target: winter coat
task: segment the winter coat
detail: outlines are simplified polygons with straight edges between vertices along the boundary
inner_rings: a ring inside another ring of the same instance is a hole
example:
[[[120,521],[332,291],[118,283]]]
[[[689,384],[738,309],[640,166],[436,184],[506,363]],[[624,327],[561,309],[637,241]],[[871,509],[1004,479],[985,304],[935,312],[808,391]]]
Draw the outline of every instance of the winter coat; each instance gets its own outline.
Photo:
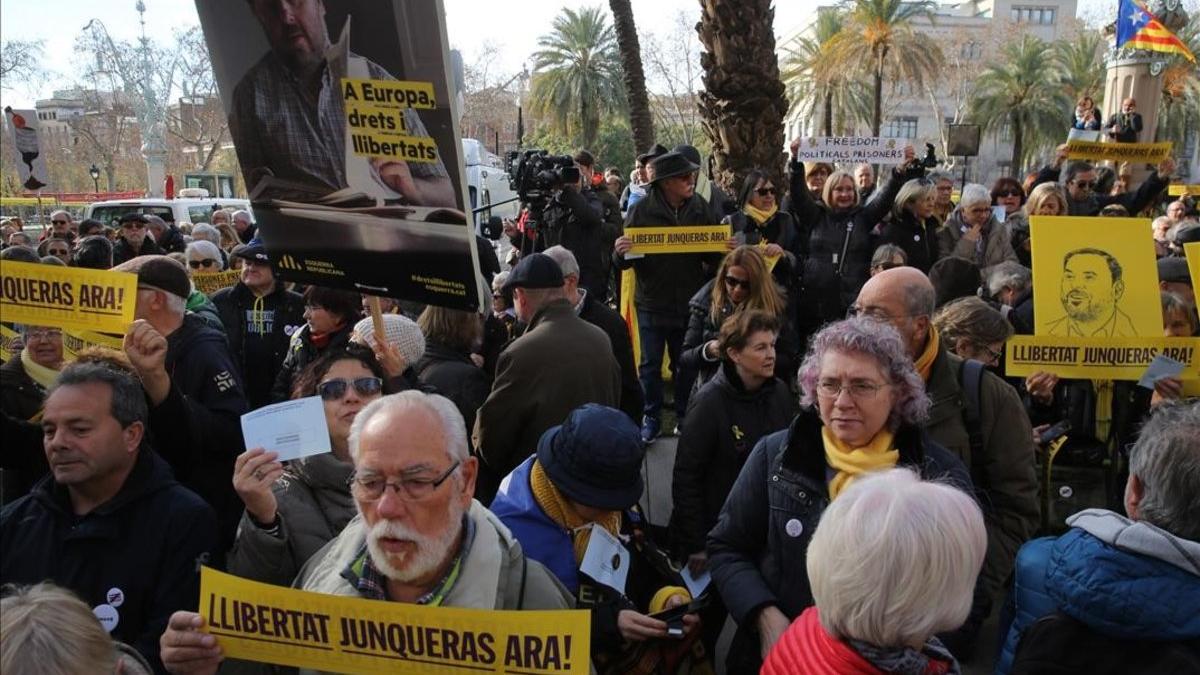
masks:
[[[46,394],[46,390],[29,376],[24,368],[21,357],[18,353],[0,367],[0,408],[8,415],[21,420],[30,420],[42,410]]]
[[[216,306],[203,292],[193,290],[186,300],[186,310],[202,320],[211,328],[227,336],[227,331]]]
[[[133,248],[124,237],[119,237],[113,247],[113,265],[114,267],[134,258],[143,255],[161,255],[163,252],[154,241],[151,236],[146,236],[139,250],[134,250]]]
[[[1109,138],[1121,143],[1138,143],[1138,136],[1143,128],[1142,114],[1135,112],[1130,114],[1120,113],[1115,113],[1111,115],[1104,127],[1105,132]],[[1111,132],[1114,127],[1118,128],[1115,134]]]
[[[476,366],[467,354],[462,354],[432,340],[427,340],[425,353],[413,366],[413,371],[422,384],[433,387],[437,393],[451,400],[463,416],[468,438],[474,426],[476,413],[487,398],[491,388],[491,379],[484,370]]]
[[[1008,230],[1011,245],[1019,263],[1028,268],[1032,268],[1031,255],[1031,250],[1025,246],[1030,242],[1030,227],[1027,214],[1022,210],[1007,216],[1004,225]]]
[[[1200,667],[1200,543],[1175,536],[1145,521],[1133,521],[1109,510],[1087,509],[1067,519],[1073,528],[1059,538],[1047,537],[1028,542],[1018,554],[1013,592],[1015,612],[995,673],[1005,675],[1010,672],[1165,673],[1197,672]],[[1061,638],[1070,635],[1074,640],[1067,649],[1061,648]],[[1030,632],[1039,620],[1047,622]]]
[[[19,355],[15,355],[0,367],[0,409],[16,425],[27,427],[31,433],[10,433],[6,423],[5,431],[1,436],[4,440],[4,455],[7,461],[0,475],[0,503],[7,503],[27,494],[35,483],[46,471],[40,422],[31,425],[27,422],[42,412],[46,391],[26,373]],[[28,456],[29,464],[19,460],[18,456]]]
[[[773,604],[791,620],[814,602],[803,560],[821,515],[830,502],[821,421],[814,410],[803,410],[787,429],[761,438],[745,463],[706,541],[712,578],[739,629],[729,650],[730,672],[757,672],[760,660],[759,640],[754,631],[754,618],[759,610]],[[915,468],[923,478],[948,478],[951,483],[970,492],[970,479],[962,463],[918,428],[902,425],[895,433],[895,446],[899,453],[898,466]]]
[[[961,210],[956,210],[937,233],[940,257],[958,257],[978,265],[981,276],[986,279],[991,267],[1006,261],[1018,262],[1017,256],[1013,248],[1007,227],[996,219],[994,215],[989,216],[988,223],[984,226],[985,230],[982,259],[977,254],[976,243],[966,239],[963,235],[963,226]]]
[[[156,240],[156,244],[163,254],[167,254],[175,252],[183,253],[186,251],[187,243],[182,233],[174,223],[167,222],[161,240]]]
[[[957,456],[969,470],[984,517],[988,538],[988,547],[978,582],[985,598],[997,598],[1010,572],[1017,550],[1034,532],[1039,522],[1038,484],[1035,468],[1035,453],[1030,422],[1017,391],[1001,378],[985,370],[980,381],[980,424],[981,456],[973,456],[967,424],[967,399],[961,385],[963,360],[948,351],[943,344],[932,366],[925,390],[933,405],[924,428],[934,441]],[[985,611],[988,607],[978,606],[977,611]]]
[[[815,201],[807,189],[803,163],[791,161],[790,207],[799,230],[810,233],[801,272],[804,293],[799,304],[810,322],[822,323],[843,318],[847,307],[851,305],[869,276],[870,261],[877,245],[873,230],[893,206],[895,198],[904,182],[924,175],[924,169],[916,167],[901,173],[899,168],[890,172],[886,180],[873,194],[870,201],[845,210],[834,210]]]
[[[908,266],[916,268],[927,274],[932,266],[940,257],[937,234],[939,223],[935,216],[931,216],[921,223],[909,209],[903,209],[899,218],[894,214],[880,226],[877,245],[892,244],[904,250]]]
[[[739,245],[751,245],[756,246],[763,242],[777,244],[784,250],[788,261],[782,260],[778,264],[786,263],[794,267],[796,258],[801,254],[800,233],[790,213],[780,208],[766,223],[759,223],[750,217],[743,211],[738,211],[726,216],[721,222],[731,224],[734,237],[738,240]]]
[[[305,325],[303,296],[285,289],[283,283],[277,283],[272,292],[259,299],[249,287],[240,281],[233,286],[219,290],[211,298],[226,329],[232,355],[242,374],[251,407],[256,409],[272,402],[271,392],[290,347],[292,336]],[[255,335],[269,336],[257,349],[247,352],[248,341],[255,340]]]
[[[527,557],[544,565],[570,593],[578,598],[578,608],[591,610],[592,654],[612,655],[621,653],[623,640],[617,627],[618,612],[627,609],[645,612],[654,594],[666,585],[683,586],[682,579],[671,568],[667,558],[649,539],[645,521],[638,511],[630,509],[623,514],[621,532],[630,556],[630,565],[623,594],[597,583],[580,570],[576,560],[571,535],[545,513],[532,494],[530,476],[535,459],[531,456],[505,478],[490,509],[521,545]],[[661,567],[670,573],[666,579],[657,571]]]
[[[307,560],[341,532],[358,511],[349,490],[348,481],[353,472],[353,465],[328,453],[304,458],[289,463],[283,475],[271,488],[276,499],[279,529],[277,534],[271,534],[254,522],[247,513],[241,518],[237,540],[229,554],[227,564],[229,572],[245,578],[282,586],[289,585]]]
[[[688,315],[688,301],[711,276],[721,258],[721,254],[680,253],[675,254],[648,255],[630,261],[619,255],[616,260],[622,269],[634,268],[637,277],[635,304],[638,312],[656,315],[682,326],[686,323]],[[717,222],[707,202],[695,194],[678,209],[670,208],[658,187],[650,186],[646,196],[630,208],[625,220],[626,233],[632,228],[695,225],[711,225]]]
[[[794,415],[794,404],[789,388],[778,379],[772,379],[754,391],[747,391],[734,365],[723,360],[715,375],[689,399],[688,416],[689,424],[684,427],[677,446],[672,481],[673,507],[669,529],[673,551],[681,558],[704,550],[706,536],[716,523],[721,508],[750,452],[762,437],[786,428]]]
[[[618,313],[590,293],[585,293],[581,307],[577,307],[581,318],[604,331],[608,337],[621,374],[620,409],[636,422],[640,424],[644,402],[643,394],[633,353],[632,340],[628,326]]]
[[[489,501],[501,479],[535,451],[538,440],[547,429],[562,423],[571,411],[586,403],[597,403],[611,407],[618,406],[621,386],[620,371],[608,338],[603,331],[579,318],[567,300],[554,300],[537,311],[524,334],[508,346],[500,356],[492,389],[476,416],[473,438],[476,450],[482,461],[481,471],[483,482],[477,486],[476,495]]]
[[[76,593],[99,616],[108,616],[114,622],[109,631],[113,638],[130,644],[160,672],[159,639],[171,614],[178,610],[196,610],[199,594],[199,565],[210,565],[218,555],[217,521],[212,509],[198,496],[175,481],[169,466],[145,445],[116,496],[82,517],[74,514],[67,488],[54,482],[52,474],[44,476],[30,494],[0,510],[0,541],[5,554],[0,559],[0,583],[31,584],[49,580]]]
[[[540,251],[555,245],[562,245],[573,253],[579,266],[580,285],[594,293],[602,293],[607,283],[607,270],[604,266],[603,243],[606,239],[605,206],[589,188],[583,192],[573,189],[563,189],[550,203],[545,210],[543,228],[535,249]]]
[[[292,333],[287,350],[271,391],[271,401],[276,402],[290,399],[295,380],[306,367],[331,349],[336,350],[343,349],[350,339],[353,329],[353,322],[348,322],[340,329],[331,335],[325,347],[319,348],[312,341],[308,324],[306,323]]]
[[[1115,195],[1101,195],[1091,191],[1085,199],[1077,200],[1072,198],[1069,191],[1066,192],[1068,216],[1097,216],[1105,206],[1112,204],[1123,205],[1131,215],[1136,215],[1146,208],[1168,185],[1168,181],[1162,178],[1154,170],[1135,191],[1129,191]],[[1034,186],[1047,182],[1058,182],[1061,170],[1049,165],[1040,170],[1034,182]]]
[[[232,487],[231,477],[235,458],[244,451],[240,417],[248,409],[239,377],[223,334],[209,327],[198,317],[187,313],[181,326],[167,337],[168,348],[164,367],[171,378],[171,390],[159,405],[149,408],[149,426],[154,448],[171,466],[180,482],[206,500],[216,510],[222,539],[222,554],[231,545],[243,505]]]
[[[696,391],[718,371],[720,360],[709,360],[704,353],[705,346],[709,341],[719,339],[720,326],[713,321],[711,309],[712,290],[717,280],[712,278],[689,301],[690,316],[683,342],[683,350],[680,358],[681,364],[696,370],[698,374],[694,387]],[[776,344],[776,375],[786,383],[795,378],[799,363],[799,340],[791,323],[786,316],[778,316],[781,325]],[[728,303],[722,314],[722,322],[734,313],[734,307]]]

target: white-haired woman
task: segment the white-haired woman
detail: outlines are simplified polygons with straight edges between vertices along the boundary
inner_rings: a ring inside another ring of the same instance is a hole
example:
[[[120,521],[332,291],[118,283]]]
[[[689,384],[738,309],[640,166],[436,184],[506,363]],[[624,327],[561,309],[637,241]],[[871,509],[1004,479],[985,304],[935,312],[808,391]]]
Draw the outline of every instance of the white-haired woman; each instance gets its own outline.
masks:
[[[925,179],[914,179],[903,184],[895,200],[889,219],[881,224],[878,239],[879,244],[892,244],[901,248],[906,256],[906,264],[927,273],[940,256],[936,233],[940,223],[934,214],[937,193],[933,182]]]
[[[1019,261],[1012,246],[1009,230],[994,216],[991,192],[983,185],[972,183],[965,186],[958,206],[938,233],[940,257],[958,257],[975,263],[983,276],[987,275],[991,267],[1007,260]]]
[[[187,265],[186,271],[190,277],[196,274],[208,274],[223,271],[225,266],[220,249],[214,244],[205,240],[195,240],[187,244],[184,254]],[[207,295],[197,290],[194,285],[186,302],[187,311],[193,312],[209,325],[224,334],[226,330],[216,307]]]
[[[981,511],[970,496],[953,486],[923,481],[910,469],[895,469],[863,478],[847,488],[824,513],[808,547],[806,565],[815,603],[795,620],[769,654],[761,671],[765,675],[898,673],[915,675],[958,672],[958,663],[934,633],[953,630],[963,623],[971,609],[974,585],[986,550],[986,532]]]
[[[947,476],[957,485],[968,489],[971,481],[959,459],[927,438],[921,428],[931,404],[898,332],[873,320],[859,317],[830,324],[815,336],[799,372],[802,410],[786,430],[762,438],[747,459],[707,541],[709,563],[717,589],[739,627],[729,651],[727,672],[757,672],[762,660],[795,617],[814,603],[809,579],[803,565],[810,539],[824,510],[862,474],[901,466],[918,470],[926,478]]]

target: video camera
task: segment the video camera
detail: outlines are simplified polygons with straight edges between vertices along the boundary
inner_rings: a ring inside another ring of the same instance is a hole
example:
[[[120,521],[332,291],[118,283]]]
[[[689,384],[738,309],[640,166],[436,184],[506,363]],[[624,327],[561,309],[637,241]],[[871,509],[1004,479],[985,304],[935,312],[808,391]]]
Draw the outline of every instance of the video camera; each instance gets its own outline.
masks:
[[[565,184],[578,182],[580,173],[572,157],[564,155],[559,156],[551,155],[543,149],[512,151],[506,155],[505,168],[510,178],[510,187],[517,192],[521,201],[530,204],[545,204],[555,191]]]

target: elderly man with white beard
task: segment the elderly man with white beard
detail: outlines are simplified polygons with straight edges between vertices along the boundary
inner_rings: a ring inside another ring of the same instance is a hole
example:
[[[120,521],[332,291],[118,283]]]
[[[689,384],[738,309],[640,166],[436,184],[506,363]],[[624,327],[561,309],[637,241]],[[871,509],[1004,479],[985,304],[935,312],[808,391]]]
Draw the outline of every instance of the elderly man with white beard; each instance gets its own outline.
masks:
[[[473,497],[478,460],[469,454],[463,420],[455,405],[446,398],[413,390],[380,398],[359,412],[350,430],[349,449],[355,468],[350,489],[359,513],[340,534],[307,562],[292,586],[308,591],[389,601],[475,609],[565,609],[573,606],[571,597],[552,574],[536,561],[528,560],[507,528]],[[176,612],[160,640],[161,656],[169,673],[215,673],[222,658],[219,638],[199,631],[204,619],[194,612]]]

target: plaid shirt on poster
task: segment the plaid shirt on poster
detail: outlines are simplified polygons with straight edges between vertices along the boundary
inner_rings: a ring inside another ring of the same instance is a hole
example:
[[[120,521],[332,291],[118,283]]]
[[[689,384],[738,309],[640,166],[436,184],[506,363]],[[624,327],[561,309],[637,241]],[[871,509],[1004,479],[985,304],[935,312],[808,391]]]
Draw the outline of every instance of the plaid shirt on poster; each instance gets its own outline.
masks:
[[[305,95],[303,85],[273,52],[268,52],[242,79],[235,88],[230,123],[230,130],[243,171],[255,181],[265,175],[325,188],[331,192],[347,187],[345,165],[345,118],[339,83],[333,82],[327,63],[322,69],[320,90],[315,104]],[[434,163],[408,162],[409,170],[417,178],[444,177],[448,174],[440,158]],[[406,109],[405,118],[409,136],[429,136],[416,110]],[[379,65],[367,60],[371,79],[396,79]]]

